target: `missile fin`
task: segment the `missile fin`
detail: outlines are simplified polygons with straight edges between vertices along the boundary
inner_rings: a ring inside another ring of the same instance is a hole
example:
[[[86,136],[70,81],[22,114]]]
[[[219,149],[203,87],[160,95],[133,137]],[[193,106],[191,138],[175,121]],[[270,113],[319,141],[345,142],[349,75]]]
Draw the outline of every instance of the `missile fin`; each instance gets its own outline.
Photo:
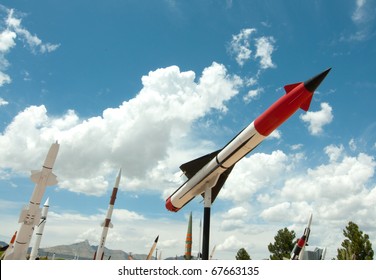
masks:
[[[42,172],[38,170],[33,170],[31,171],[32,175],[30,177],[31,181],[35,183],[38,183],[40,178],[42,174]]]
[[[311,95],[305,102],[301,104],[300,108],[305,111],[308,111],[309,108],[313,97],[313,94],[311,94]]]
[[[48,178],[47,183],[46,185],[49,186],[56,185],[58,183],[57,178],[57,176],[55,174],[51,173]]]
[[[203,156],[188,162],[181,165],[180,168],[184,173],[187,177],[189,179],[191,178],[203,167],[221,151],[219,150],[214,152]]]
[[[109,228],[113,228],[113,225],[110,221],[109,226]]]
[[[28,206],[25,206],[22,210],[20,215],[18,223],[20,223],[24,222],[29,211],[29,210]]]
[[[287,95],[290,91],[291,91],[296,87],[300,85],[302,83],[295,83],[293,84],[285,85],[284,88],[286,92]]]
[[[220,175],[216,184],[212,189],[211,191],[212,193],[212,203],[213,203],[220,191],[227,179],[232,170],[235,165],[231,166],[233,167],[228,168],[225,172]],[[202,195],[204,198],[204,193]]]

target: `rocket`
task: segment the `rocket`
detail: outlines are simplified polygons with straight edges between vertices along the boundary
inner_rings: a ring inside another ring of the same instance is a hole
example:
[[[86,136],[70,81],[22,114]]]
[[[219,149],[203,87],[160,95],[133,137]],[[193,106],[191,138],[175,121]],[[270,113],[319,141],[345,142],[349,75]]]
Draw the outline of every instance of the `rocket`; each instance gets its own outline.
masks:
[[[0,259],[5,259],[6,256],[13,252],[14,247],[14,243],[17,235],[17,230],[12,237],[8,245],[7,245],[2,248],[1,247],[1,251],[5,251],[4,252]]]
[[[191,211],[189,218],[188,226],[185,245],[185,254],[184,256],[185,260],[191,260],[192,258],[191,254],[192,246],[192,213]]]
[[[25,206],[20,215],[19,222],[21,225],[16,238],[13,252],[4,258],[7,260],[26,260],[27,249],[28,249],[35,225],[39,223],[41,216],[40,204],[46,188],[48,186],[56,185],[57,183],[56,175],[51,172],[54,165],[59,149],[59,144],[56,142],[51,145],[43,165],[42,170],[38,171],[32,170],[31,180],[36,184],[30,200],[29,205]]]
[[[207,189],[211,189],[211,202],[214,201],[232,170],[235,164],[254,149],[268,136],[291,116],[300,108],[307,111],[309,108],[314,92],[332,68],[330,68],[306,81],[287,85],[284,87],[286,94],[280,98],[274,103],[264,112],[232,139],[229,143],[219,150],[186,163],[180,166],[180,168],[188,178],[176,191],[166,199],[166,208],[170,211],[177,212],[191,200],[198,195],[203,195]]]
[[[291,257],[291,260],[301,260],[303,256],[304,248],[308,241],[310,233],[310,228],[312,220],[312,214],[311,212],[310,217],[308,223],[301,238],[297,240],[297,241],[293,249]]]
[[[47,199],[43,206],[42,211],[42,212],[39,224],[37,226],[36,233],[35,235],[36,239],[33,247],[30,254],[30,260],[35,260],[38,255],[38,252],[43,234],[45,223],[46,225],[46,221],[49,207],[49,198],[47,198]]]
[[[121,176],[121,169],[120,169],[116,179],[115,183],[110,200],[105,220],[101,225],[103,228],[100,240],[100,243],[94,255],[94,260],[103,260],[105,243],[108,231],[108,229],[113,227],[112,223],[111,222],[111,218],[114,206],[119,185]]]
[[[152,246],[148,255],[147,256],[146,260],[151,260],[153,253],[157,245],[159,237],[159,235],[158,235],[155,240]]]

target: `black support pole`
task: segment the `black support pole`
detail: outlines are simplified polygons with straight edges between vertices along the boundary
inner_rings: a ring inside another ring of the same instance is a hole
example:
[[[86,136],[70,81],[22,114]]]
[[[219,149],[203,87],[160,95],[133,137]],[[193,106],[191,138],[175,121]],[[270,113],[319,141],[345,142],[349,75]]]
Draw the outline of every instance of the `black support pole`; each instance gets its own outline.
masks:
[[[204,208],[203,229],[203,234],[202,255],[202,259],[205,260],[209,260],[209,247],[210,241],[209,243],[210,235],[210,225],[211,205],[211,188],[206,188],[205,192],[204,203]]]

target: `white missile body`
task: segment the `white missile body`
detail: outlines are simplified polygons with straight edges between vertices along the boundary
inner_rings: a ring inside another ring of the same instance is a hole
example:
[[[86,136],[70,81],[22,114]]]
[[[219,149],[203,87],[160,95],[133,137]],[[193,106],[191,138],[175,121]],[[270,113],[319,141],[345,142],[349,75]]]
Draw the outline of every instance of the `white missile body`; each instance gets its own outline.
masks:
[[[14,260],[26,260],[27,249],[28,249],[35,225],[39,223],[41,216],[40,204],[46,188],[48,186],[56,185],[58,182],[55,174],[52,173],[52,169],[56,159],[59,149],[59,144],[56,142],[51,145],[41,171],[31,171],[32,174],[30,178],[36,184],[30,200],[29,205],[25,206],[20,215],[19,222],[21,225],[16,238],[13,251],[10,255],[6,256],[5,259]]]
[[[37,226],[35,237],[35,241],[34,245],[30,254],[30,260],[34,260],[37,258],[40,245],[43,234],[44,228],[46,223],[49,206],[49,198],[47,198],[47,199],[43,206],[42,211],[42,212],[39,224]]]
[[[103,228],[101,236],[99,245],[96,252],[94,256],[94,260],[103,260],[105,243],[108,231],[108,229],[113,227],[113,224],[111,223],[111,219],[115,202],[121,176],[121,168],[116,179],[115,185],[113,189],[110,201],[105,220],[101,225]]]

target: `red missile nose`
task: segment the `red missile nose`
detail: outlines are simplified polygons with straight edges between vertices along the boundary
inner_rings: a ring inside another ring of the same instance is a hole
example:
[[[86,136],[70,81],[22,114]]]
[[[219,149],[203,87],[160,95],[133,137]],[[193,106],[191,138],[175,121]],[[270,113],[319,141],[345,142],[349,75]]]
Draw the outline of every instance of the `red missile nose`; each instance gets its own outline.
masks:
[[[171,197],[169,197],[166,201],[166,207],[169,211],[176,212],[181,208],[177,208],[174,206],[173,205],[171,202]]]

